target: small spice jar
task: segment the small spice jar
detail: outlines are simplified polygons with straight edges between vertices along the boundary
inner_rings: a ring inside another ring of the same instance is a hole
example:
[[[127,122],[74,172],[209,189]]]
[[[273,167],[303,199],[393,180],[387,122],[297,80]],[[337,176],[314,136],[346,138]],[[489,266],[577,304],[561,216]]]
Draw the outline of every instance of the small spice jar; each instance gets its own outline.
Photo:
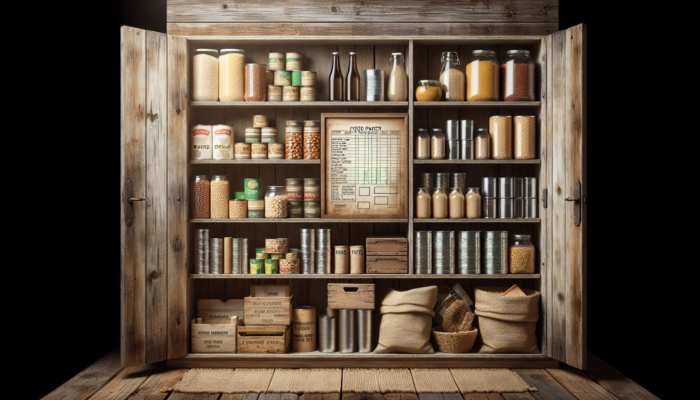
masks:
[[[316,178],[304,178],[304,200],[320,200],[320,179]]]
[[[248,218],[264,218],[265,202],[264,200],[246,200],[248,203]]]
[[[260,143],[261,141],[261,129],[259,128],[250,127],[245,129],[245,142],[248,143]]]
[[[442,90],[439,81],[435,80],[420,80],[418,85],[416,89],[415,95],[416,101],[439,101],[442,96]]]
[[[229,218],[247,218],[247,212],[248,214],[247,205],[248,201],[244,200],[234,199],[229,201]]]
[[[282,93],[283,91],[282,86],[268,85],[267,88],[267,101],[282,101],[283,97]]]
[[[432,196],[429,192],[429,189],[425,187],[421,187],[418,192],[416,196],[416,218],[431,218],[431,200]]]
[[[315,101],[316,99],[316,90],[315,86],[301,86],[300,91],[300,101]]]
[[[467,101],[497,101],[499,96],[498,85],[499,87],[499,63],[494,51],[490,50],[476,50],[472,52],[472,61],[466,66],[467,86]]]
[[[488,129],[479,128],[475,137],[474,156],[475,159],[480,160],[490,159],[490,147],[491,149],[490,140],[490,135]]]
[[[535,248],[530,239],[530,235],[513,235],[514,242],[510,247],[510,274],[535,274]]]
[[[303,138],[302,134],[303,128],[303,121],[286,121],[285,134],[285,159],[303,159],[303,151],[302,144]]]
[[[240,49],[222,49],[219,54],[219,97],[221,102],[240,101],[244,101],[244,67],[245,51]]]
[[[466,218],[482,218],[482,198],[478,188],[468,188],[467,194],[465,195],[466,205]]]
[[[268,159],[284,159],[285,153],[285,148],[284,144],[280,143],[268,143]]]
[[[194,179],[191,196],[191,218],[211,218],[210,209],[210,181],[207,175],[197,175]]]
[[[269,122],[269,118],[265,115],[254,115],[253,118],[253,127],[256,128],[268,127]]]
[[[211,218],[228,218],[229,188],[229,182],[226,175],[214,175],[210,183],[211,189],[211,204],[210,208],[211,212]]]
[[[304,191],[303,180],[298,178],[287,178],[285,181],[285,188],[287,196],[289,200],[304,200]]]
[[[443,188],[436,188],[432,196],[432,214],[433,218],[449,218],[448,209],[449,197],[446,192]]]
[[[315,86],[316,82],[316,72],[312,71],[302,71],[301,78],[301,85],[304,86]]]
[[[299,101],[300,97],[300,88],[297,86],[283,86],[283,101],[287,102],[288,101]]]
[[[257,64],[251,63],[245,65],[245,95],[244,97],[245,101],[265,101],[266,97],[266,92],[265,87],[266,83],[266,73],[267,69],[265,64]]]
[[[427,129],[421,128],[417,128],[416,130],[415,149],[414,147],[415,158],[420,160],[427,159],[431,159],[430,142],[430,136],[428,133]]]
[[[514,159],[536,159],[536,120],[534,116],[515,116],[513,125],[514,131]]]
[[[251,150],[250,143],[236,143],[235,146],[235,159],[250,159],[251,155]]]
[[[269,70],[276,71],[282,71],[286,69],[286,53],[275,53],[271,52],[269,55]]]
[[[262,127],[261,129],[260,127],[261,135],[261,142],[264,143],[272,143],[276,142],[277,136],[277,128],[271,127]]]
[[[445,137],[442,129],[438,128],[432,128],[431,131],[431,159],[445,159]]]
[[[192,96],[194,101],[217,101],[219,96],[219,51],[214,49],[196,49],[194,53],[192,66],[193,80],[193,91]]]
[[[500,65],[501,87],[502,101],[535,101],[535,65],[528,50],[511,50],[507,52],[506,60]]]
[[[513,126],[513,118],[510,116],[492,116],[489,120],[489,130],[491,142],[491,159],[512,159],[513,149],[513,134],[512,130]]]
[[[315,121],[304,121],[303,135],[304,143],[303,151],[304,155],[304,159],[320,159],[320,121]]]
[[[252,143],[251,146],[251,159],[267,159],[268,157],[268,143]]]
[[[287,218],[287,202],[288,200],[284,186],[268,186],[264,199],[265,205],[265,218]]]

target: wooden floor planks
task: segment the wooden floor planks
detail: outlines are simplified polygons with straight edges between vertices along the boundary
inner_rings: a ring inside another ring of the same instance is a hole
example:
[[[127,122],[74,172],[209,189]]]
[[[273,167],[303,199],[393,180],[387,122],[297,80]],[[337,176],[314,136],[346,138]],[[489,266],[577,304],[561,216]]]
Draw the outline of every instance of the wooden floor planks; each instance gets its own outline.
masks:
[[[179,382],[188,370],[186,369],[168,369],[164,363],[151,375],[128,397],[128,400],[165,400],[170,394],[175,385]],[[231,399],[233,400],[241,400],[240,399]]]
[[[559,369],[547,369],[546,371],[555,379],[570,393],[579,400],[617,400],[617,398],[608,392],[582,371],[564,365]]]
[[[154,363],[141,366],[125,368],[110,382],[91,397],[90,400],[125,400],[145,382],[163,363]]]
[[[513,371],[521,377],[528,385],[536,387],[539,391],[530,393],[535,400],[577,400],[552,377],[545,370],[539,369],[513,369]]]
[[[632,380],[615,369],[593,354],[589,352],[588,355],[586,373],[598,384],[620,400],[659,400],[659,398]]]
[[[115,378],[122,369],[119,349],[117,348],[109,353],[56,389],[41,399],[43,400],[64,399],[79,400],[84,400],[89,398]]]

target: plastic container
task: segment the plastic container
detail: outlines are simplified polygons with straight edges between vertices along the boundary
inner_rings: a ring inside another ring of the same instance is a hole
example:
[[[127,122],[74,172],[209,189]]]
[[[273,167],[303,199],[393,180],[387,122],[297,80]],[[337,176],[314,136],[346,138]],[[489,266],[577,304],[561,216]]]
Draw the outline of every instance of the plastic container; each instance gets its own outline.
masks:
[[[196,49],[194,53],[192,65],[193,90],[192,97],[193,101],[217,101],[219,94],[219,51],[214,49]]]
[[[415,96],[416,101],[439,101],[442,97],[442,90],[440,82],[436,80],[420,80],[416,89]]]
[[[499,96],[499,63],[494,50],[476,50],[472,52],[472,61],[466,66],[467,88],[467,101],[497,101]]]
[[[219,98],[221,102],[238,101],[244,101],[245,77],[244,78],[245,51],[241,49],[222,49],[219,54]]]
[[[258,64],[250,63],[245,65],[245,90],[244,99],[246,102],[261,101],[265,101],[266,97],[266,85],[267,81],[266,74],[267,69],[265,64]]]
[[[286,218],[287,216],[288,199],[285,188],[284,186],[268,186],[264,199],[265,205],[265,218]]]
[[[228,218],[229,189],[229,182],[226,175],[214,175],[210,183],[211,189],[211,204],[210,208],[211,212],[211,218]]]
[[[535,248],[530,239],[530,235],[513,235],[513,242],[510,248],[510,274],[535,274]]]
[[[501,84],[501,97],[503,101],[535,101],[535,65],[528,50],[508,50],[506,60],[502,63],[500,68]]]
[[[460,64],[458,56],[456,52],[443,52],[441,59],[442,66],[439,80],[442,91],[442,100],[451,101],[464,101],[465,97],[465,78],[464,74],[459,67]]]

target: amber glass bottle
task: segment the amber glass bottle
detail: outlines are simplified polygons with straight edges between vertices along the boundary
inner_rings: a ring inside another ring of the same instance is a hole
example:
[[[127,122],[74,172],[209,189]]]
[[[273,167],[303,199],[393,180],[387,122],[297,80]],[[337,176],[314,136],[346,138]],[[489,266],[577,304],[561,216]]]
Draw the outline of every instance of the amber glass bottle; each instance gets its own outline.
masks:
[[[340,72],[339,59],[339,52],[333,52],[332,55],[333,59],[331,72],[329,76],[329,101],[343,101],[343,78],[341,70]]]

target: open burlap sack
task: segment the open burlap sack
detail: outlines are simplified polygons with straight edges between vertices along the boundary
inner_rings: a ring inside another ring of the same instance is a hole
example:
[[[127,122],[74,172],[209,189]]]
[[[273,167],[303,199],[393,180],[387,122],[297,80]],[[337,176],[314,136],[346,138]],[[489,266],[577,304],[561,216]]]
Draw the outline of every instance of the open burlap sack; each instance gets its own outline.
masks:
[[[505,297],[498,293],[504,293],[508,288],[486,287],[475,289],[475,314],[479,317],[478,322],[483,344],[479,353],[526,353],[531,354],[540,353],[537,345],[536,326],[539,316],[539,304],[540,294],[537,290],[523,289],[527,296],[513,297]]]
[[[395,353],[428,354],[435,353],[429,341],[431,336],[432,318],[434,314],[433,308],[437,300],[437,286],[431,286],[402,292],[394,290],[389,291],[384,298],[380,309],[381,319],[378,345],[373,353]]]

